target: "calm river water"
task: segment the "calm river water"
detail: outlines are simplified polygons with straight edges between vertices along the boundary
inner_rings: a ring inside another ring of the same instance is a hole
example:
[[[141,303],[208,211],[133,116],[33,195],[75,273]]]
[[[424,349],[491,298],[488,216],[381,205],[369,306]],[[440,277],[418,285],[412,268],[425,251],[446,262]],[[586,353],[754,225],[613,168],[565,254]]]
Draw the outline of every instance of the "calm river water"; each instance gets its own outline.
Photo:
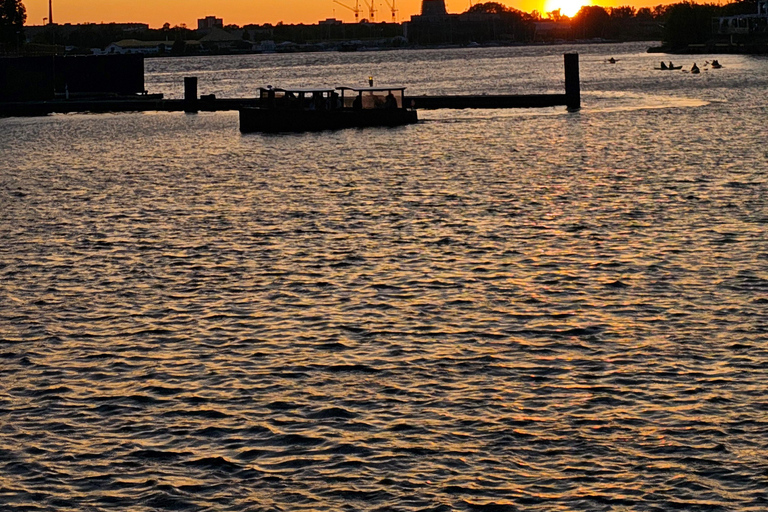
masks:
[[[561,92],[563,51],[580,51],[584,107],[578,114],[552,109],[421,112],[421,123],[409,127],[273,136],[239,134],[236,113],[73,115],[0,119],[0,506],[1,510],[100,511],[762,511],[768,509],[768,58],[716,55],[724,69],[703,66],[713,56],[672,56],[674,63],[704,68],[700,75],[652,70],[665,55],[648,55],[642,45],[330,53],[147,60],[147,89],[180,97],[183,76],[199,76],[201,94],[252,96],[257,85],[362,85],[370,74],[380,83],[403,83],[410,93]]]

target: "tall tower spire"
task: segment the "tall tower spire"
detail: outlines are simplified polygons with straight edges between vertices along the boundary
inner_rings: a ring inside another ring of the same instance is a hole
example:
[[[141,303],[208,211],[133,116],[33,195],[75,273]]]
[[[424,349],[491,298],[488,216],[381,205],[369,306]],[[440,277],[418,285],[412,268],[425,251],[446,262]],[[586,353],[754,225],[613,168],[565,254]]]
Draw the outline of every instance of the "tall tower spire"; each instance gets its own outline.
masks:
[[[421,16],[445,16],[447,13],[444,0],[422,0],[422,9]]]
[[[49,24],[53,24],[52,2],[52,1],[53,0],[49,0],[49,16],[48,18]]]

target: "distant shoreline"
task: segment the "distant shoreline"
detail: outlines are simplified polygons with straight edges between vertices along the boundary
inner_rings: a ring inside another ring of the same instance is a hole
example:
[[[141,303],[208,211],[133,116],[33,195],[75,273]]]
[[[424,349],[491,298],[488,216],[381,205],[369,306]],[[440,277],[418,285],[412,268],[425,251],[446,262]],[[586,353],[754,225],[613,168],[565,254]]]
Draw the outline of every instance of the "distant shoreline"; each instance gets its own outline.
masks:
[[[722,43],[710,43],[708,44],[692,44],[682,48],[674,48],[662,45],[648,48],[647,53],[660,53],[682,55],[719,54],[768,55],[768,43],[764,43],[742,44],[734,45]]]
[[[426,50],[459,49],[496,48],[527,47],[538,47],[572,45],[600,45],[634,43],[657,43],[658,41],[641,40],[633,41],[601,40],[558,40],[552,41],[530,43],[512,42],[503,42],[485,43],[425,45],[409,46],[381,46],[361,47],[354,50],[346,50],[338,48],[322,49],[295,49],[287,51],[275,51],[267,52],[257,51],[222,53],[196,53],[180,55],[164,54],[160,55],[150,54],[143,56],[147,59],[175,57],[226,56],[255,55],[266,55],[300,53],[358,53],[379,52],[403,50]]]

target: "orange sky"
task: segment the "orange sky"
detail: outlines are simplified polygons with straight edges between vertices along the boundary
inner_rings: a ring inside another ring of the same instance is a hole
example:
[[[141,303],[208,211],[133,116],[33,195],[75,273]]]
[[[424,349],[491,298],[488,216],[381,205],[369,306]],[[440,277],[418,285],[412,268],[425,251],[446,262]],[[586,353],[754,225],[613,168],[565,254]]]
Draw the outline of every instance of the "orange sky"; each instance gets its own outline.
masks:
[[[159,29],[166,21],[173,26],[184,23],[191,28],[196,28],[198,19],[211,14],[223,19],[225,24],[245,25],[251,23],[303,23],[312,24],[332,16],[347,22],[354,22],[354,13],[330,0],[139,0],[53,0],[54,22],[61,23],[142,22]],[[27,10],[27,25],[40,25],[48,14],[48,0],[22,0]],[[398,11],[398,22],[407,21],[411,16],[420,12],[421,0],[395,0]],[[499,3],[528,12],[535,10],[544,11],[544,0],[507,0]],[[630,2],[618,0],[594,0],[594,3],[605,7],[631,4],[636,7],[659,5],[670,1],[644,0]],[[376,10],[375,21],[391,21],[391,12],[385,0],[373,0]],[[470,6],[470,0],[446,0],[447,12],[458,13],[465,11]],[[564,6],[577,2],[589,4],[591,0],[547,0],[548,10],[553,3]],[[365,0],[360,0],[361,18],[368,18]],[[355,0],[338,0],[353,7]]]

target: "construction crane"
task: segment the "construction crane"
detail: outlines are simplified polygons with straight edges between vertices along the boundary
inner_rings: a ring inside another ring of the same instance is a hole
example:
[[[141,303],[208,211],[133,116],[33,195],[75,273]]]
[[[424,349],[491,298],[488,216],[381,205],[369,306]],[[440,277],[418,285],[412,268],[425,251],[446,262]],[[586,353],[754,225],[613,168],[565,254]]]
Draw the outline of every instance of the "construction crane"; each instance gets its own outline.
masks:
[[[385,0],[388,6],[390,7],[392,19],[392,22],[395,23],[396,21],[397,10],[395,6],[395,1],[397,0],[392,0],[391,4],[389,0]]]
[[[372,0],[369,4],[368,0],[364,0],[365,3],[369,10],[369,20],[370,22],[374,22],[375,12],[374,0]]]
[[[354,8],[346,4],[341,2],[338,0],[333,0],[335,4],[336,3],[354,12],[355,18],[355,20],[356,24],[359,20],[359,15],[360,11],[359,4],[359,0],[355,0],[355,6]]]

